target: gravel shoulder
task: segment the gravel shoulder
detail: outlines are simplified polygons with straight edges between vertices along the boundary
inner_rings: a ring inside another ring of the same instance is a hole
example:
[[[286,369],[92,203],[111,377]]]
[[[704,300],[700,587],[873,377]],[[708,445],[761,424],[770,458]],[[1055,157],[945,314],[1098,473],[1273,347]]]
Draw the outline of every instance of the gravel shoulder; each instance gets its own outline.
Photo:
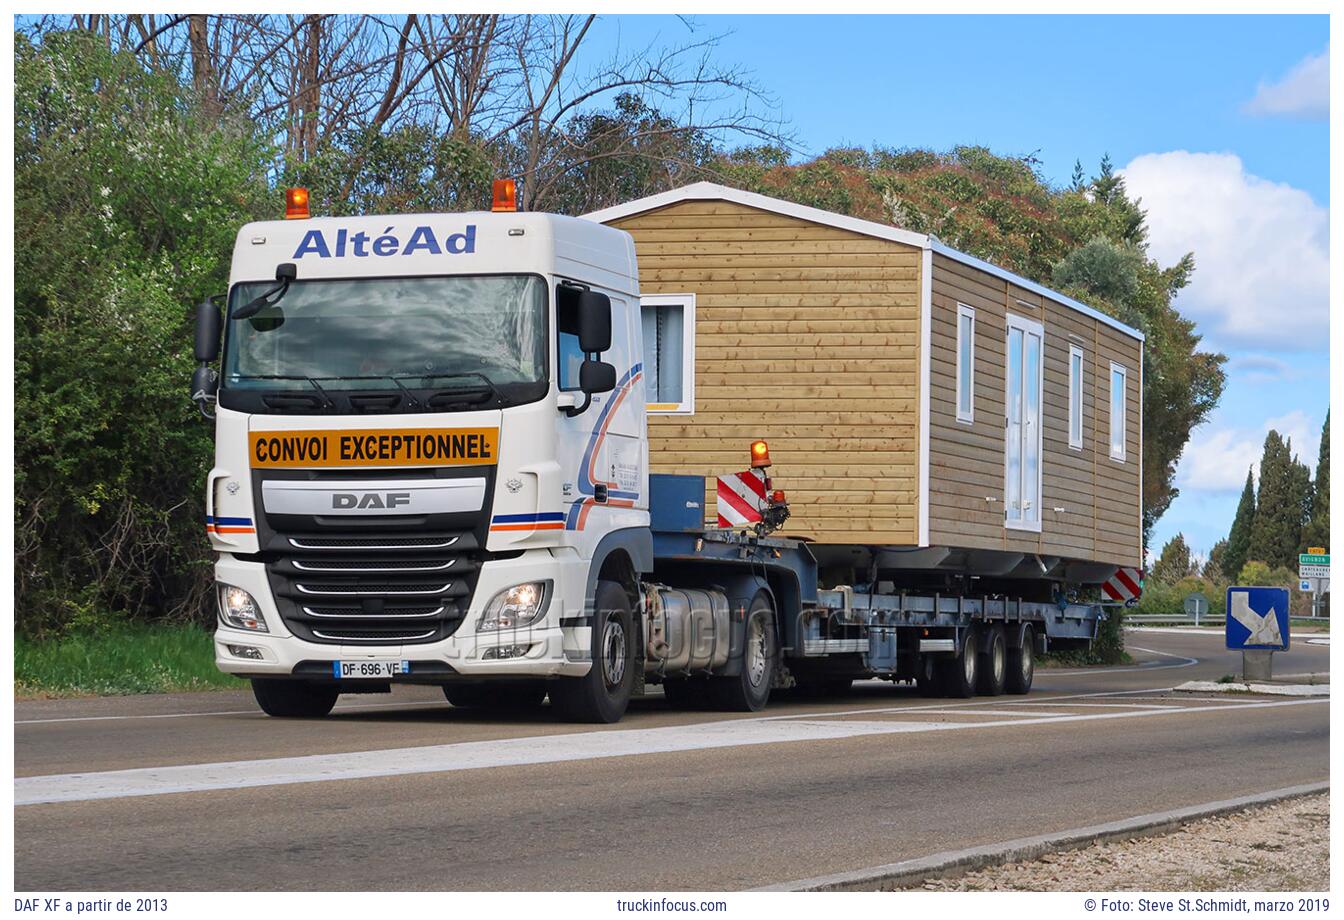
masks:
[[[1053,853],[1035,860],[1003,864],[948,878],[932,879],[902,890],[995,891],[1329,891],[1329,793],[1302,797],[1195,822],[1169,834],[1103,843],[1076,850]]]

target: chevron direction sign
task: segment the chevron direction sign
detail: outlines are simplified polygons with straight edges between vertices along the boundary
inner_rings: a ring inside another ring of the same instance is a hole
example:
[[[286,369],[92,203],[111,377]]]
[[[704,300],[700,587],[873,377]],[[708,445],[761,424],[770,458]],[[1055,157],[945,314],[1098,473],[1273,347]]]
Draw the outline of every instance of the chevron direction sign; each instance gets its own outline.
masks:
[[[1289,646],[1289,593],[1287,588],[1234,586],[1227,589],[1226,604],[1226,647],[1231,650],[1262,649],[1286,651]]]

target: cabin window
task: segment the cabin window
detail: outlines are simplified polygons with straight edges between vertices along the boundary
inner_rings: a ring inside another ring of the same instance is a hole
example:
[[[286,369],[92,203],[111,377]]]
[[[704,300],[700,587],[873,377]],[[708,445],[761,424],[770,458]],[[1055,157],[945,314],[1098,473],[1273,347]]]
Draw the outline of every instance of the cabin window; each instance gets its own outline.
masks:
[[[644,296],[641,301],[644,372],[647,412],[659,414],[692,414],[694,410],[694,352],[695,298],[693,294]]]
[[[958,303],[957,312],[956,418],[958,422],[973,423],[974,395],[974,358],[975,312],[973,308]]]
[[[1126,457],[1126,403],[1127,369],[1122,365],[1110,363],[1110,458],[1124,463]]]
[[[1069,448],[1077,450],[1083,449],[1083,392],[1084,356],[1082,348],[1077,345],[1069,345],[1069,392],[1068,415]]]

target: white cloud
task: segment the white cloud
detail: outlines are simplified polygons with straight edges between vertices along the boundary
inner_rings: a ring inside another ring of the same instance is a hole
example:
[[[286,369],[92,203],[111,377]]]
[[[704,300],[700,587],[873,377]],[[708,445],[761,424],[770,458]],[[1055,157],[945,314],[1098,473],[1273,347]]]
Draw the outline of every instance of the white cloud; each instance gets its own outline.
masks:
[[[1305,191],[1249,174],[1234,154],[1175,151],[1139,156],[1121,171],[1131,196],[1140,198],[1148,216],[1150,256],[1167,265],[1193,250],[1197,267],[1189,286],[1178,295],[1177,307],[1194,321],[1215,347],[1246,346],[1257,348],[1328,350],[1328,212]]]
[[[1267,433],[1273,428],[1290,441],[1296,458],[1314,470],[1319,451],[1320,421],[1311,419],[1302,410],[1292,410],[1284,415],[1268,419],[1258,428],[1221,428],[1206,432],[1202,427],[1194,432],[1183,453],[1176,472],[1175,483],[1183,491],[1214,492],[1240,492],[1244,487],[1247,468],[1252,468],[1258,483],[1259,465]]]
[[[1267,116],[1285,116],[1312,119],[1327,119],[1329,114],[1329,49],[1319,54],[1310,55],[1298,63],[1284,76],[1276,82],[1260,84],[1253,98],[1245,104],[1244,109],[1248,114]]]

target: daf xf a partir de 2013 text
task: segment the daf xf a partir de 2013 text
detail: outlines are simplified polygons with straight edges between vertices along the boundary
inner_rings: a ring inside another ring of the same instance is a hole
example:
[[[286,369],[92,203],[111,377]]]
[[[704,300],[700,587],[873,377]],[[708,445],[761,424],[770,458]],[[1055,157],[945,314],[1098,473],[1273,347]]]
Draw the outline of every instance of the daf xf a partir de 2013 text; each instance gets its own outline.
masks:
[[[205,527],[216,554],[217,666],[251,681],[259,705],[272,716],[325,716],[341,693],[386,693],[395,682],[439,685],[453,705],[520,708],[550,702],[566,719],[605,722],[621,719],[632,697],[659,683],[672,704],[758,711],[777,687],[835,689],[861,677],[913,681],[928,694],[961,696],[1028,691],[1036,653],[1047,643],[1086,644],[1104,613],[1055,579],[1008,586],[974,581],[973,575],[883,569],[877,548],[856,546],[854,567],[819,566],[806,541],[770,535],[789,515],[785,495],[770,487],[768,441],[743,446],[743,473],[756,518],[748,529],[706,527],[704,477],[650,475],[636,250],[629,233],[593,221],[514,209],[510,182],[502,182],[491,212],[311,218],[304,189],[288,190],[286,219],[248,224],[238,232],[227,294],[197,307],[193,398],[216,426],[216,456],[205,485]]]

